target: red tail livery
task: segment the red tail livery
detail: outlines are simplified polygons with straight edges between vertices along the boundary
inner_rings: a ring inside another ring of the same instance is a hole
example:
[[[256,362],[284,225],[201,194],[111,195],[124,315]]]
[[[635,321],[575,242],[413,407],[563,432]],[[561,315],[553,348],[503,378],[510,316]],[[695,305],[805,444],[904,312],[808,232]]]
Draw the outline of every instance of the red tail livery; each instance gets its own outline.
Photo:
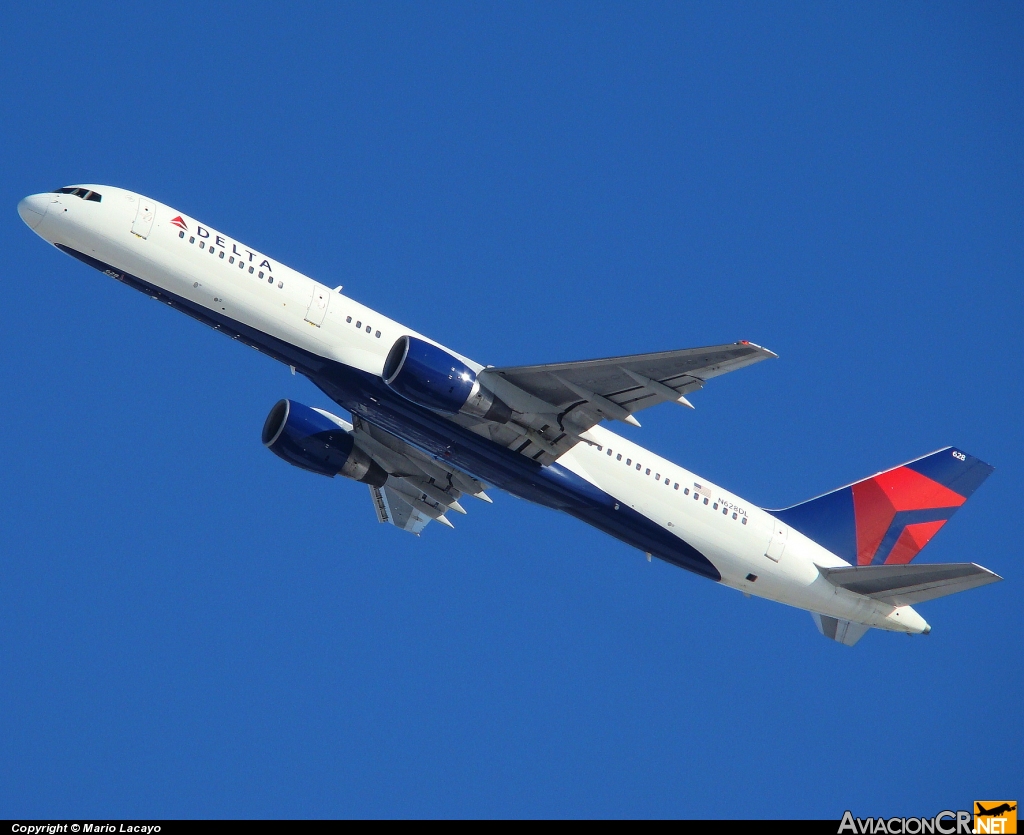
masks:
[[[806,502],[774,513],[778,518],[854,565],[908,564],[993,470],[991,466],[955,448],[948,447]]]

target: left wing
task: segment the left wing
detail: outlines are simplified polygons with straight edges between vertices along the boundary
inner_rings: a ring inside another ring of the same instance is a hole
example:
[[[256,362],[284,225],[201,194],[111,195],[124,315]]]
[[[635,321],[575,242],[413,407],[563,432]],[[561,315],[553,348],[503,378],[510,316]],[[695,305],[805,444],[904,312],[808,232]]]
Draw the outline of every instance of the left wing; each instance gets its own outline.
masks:
[[[773,352],[749,342],[742,341],[723,345],[564,363],[511,367],[488,367],[478,373],[478,379],[510,406],[514,413],[513,419],[504,425],[482,424],[477,420],[456,418],[460,423],[542,464],[549,464],[581,440],[580,436],[603,419],[617,420],[640,426],[633,413],[663,402],[675,402],[690,406],[685,396],[703,387],[706,380],[775,356]]]

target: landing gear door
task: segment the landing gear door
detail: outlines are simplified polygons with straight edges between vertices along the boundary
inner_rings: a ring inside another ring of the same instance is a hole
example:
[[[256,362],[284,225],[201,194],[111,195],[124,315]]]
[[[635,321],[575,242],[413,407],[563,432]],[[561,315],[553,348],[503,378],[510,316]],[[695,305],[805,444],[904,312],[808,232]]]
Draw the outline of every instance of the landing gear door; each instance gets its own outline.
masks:
[[[151,232],[155,216],[155,206],[152,201],[144,197],[140,197],[138,203],[138,210],[131,229],[132,233],[145,240]]]
[[[771,537],[766,551],[765,556],[776,562],[780,560],[784,552],[786,546],[788,534],[788,530],[787,526],[777,520],[773,520],[773,525]]]
[[[316,284],[314,287],[311,300],[304,320],[317,327],[321,327],[329,306],[331,291],[322,285]]]

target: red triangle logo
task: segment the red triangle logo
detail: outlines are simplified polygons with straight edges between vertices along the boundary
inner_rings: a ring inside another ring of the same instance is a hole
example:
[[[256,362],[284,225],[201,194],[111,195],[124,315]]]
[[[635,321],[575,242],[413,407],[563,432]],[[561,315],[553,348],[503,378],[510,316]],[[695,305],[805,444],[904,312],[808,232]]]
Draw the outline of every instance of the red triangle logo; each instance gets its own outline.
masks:
[[[185,222],[180,215],[172,219],[170,223],[186,231],[188,230],[187,226]]]

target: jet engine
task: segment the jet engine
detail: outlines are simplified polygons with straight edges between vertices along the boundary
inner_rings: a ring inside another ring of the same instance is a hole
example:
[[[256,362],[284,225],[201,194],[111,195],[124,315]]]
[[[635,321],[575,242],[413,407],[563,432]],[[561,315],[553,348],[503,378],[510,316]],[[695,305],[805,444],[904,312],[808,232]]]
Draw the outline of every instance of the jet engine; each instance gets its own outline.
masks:
[[[383,486],[388,478],[387,472],[356,444],[352,435],[324,413],[297,402],[283,399],[272,408],[266,420],[262,434],[262,440],[265,446],[288,463],[307,470],[330,477],[339,475],[377,487]]]
[[[453,414],[460,413],[499,423],[507,423],[513,414],[511,408],[492,392],[481,385],[473,371],[460,360],[443,349],[416,337],[402,336],[395,342],[386,359],[382,375],[384,383],[401,396],[419,405],[441,413]]]

